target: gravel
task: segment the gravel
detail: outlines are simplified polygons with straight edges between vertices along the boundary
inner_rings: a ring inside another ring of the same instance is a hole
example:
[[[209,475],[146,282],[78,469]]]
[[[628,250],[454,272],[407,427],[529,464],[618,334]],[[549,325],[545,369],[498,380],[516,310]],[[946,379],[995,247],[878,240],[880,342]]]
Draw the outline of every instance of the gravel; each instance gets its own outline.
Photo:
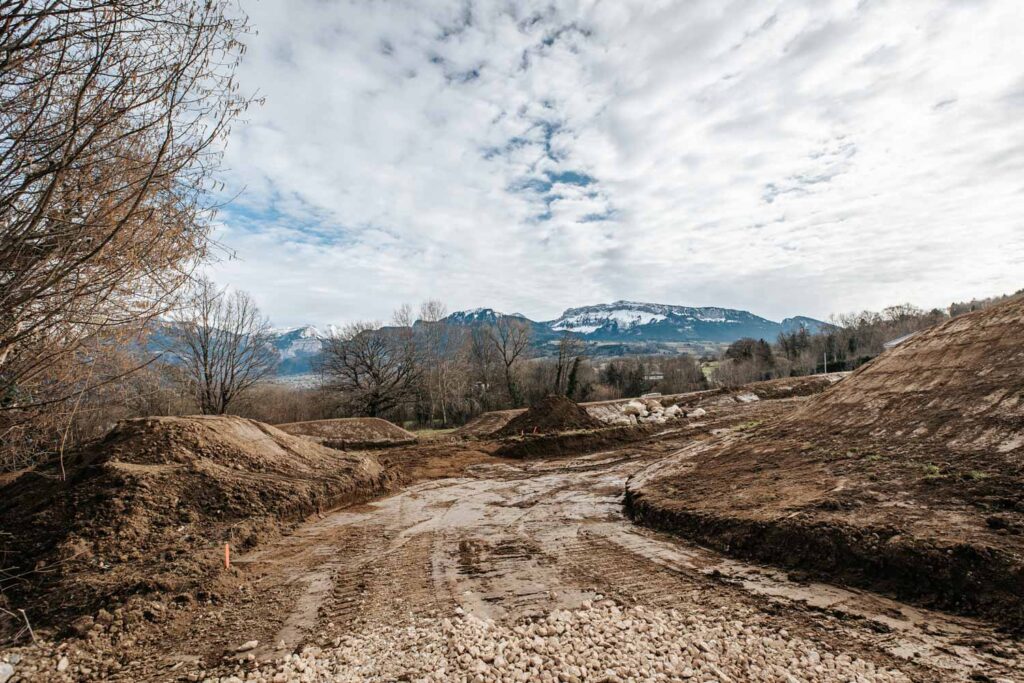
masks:
[[[593,681],[690,681],[698,683],[756,681],[791,683],[830,682],[909,682],[907,675],[830,649],[802,638],[723,617],[632,607],[624,608],[609,599],[571,611],[554,611],[545,617],[509,626],[460,613],[451,618],[418,620],[407,625],[377,628],[369,632],[337,638],[327,647],[308,646],[301,652],[247,671],[240,667],[233,673],[193,672],[191,680],[227,683],[242,681],[460,681],[473,682],[508,681],[574,682]]]

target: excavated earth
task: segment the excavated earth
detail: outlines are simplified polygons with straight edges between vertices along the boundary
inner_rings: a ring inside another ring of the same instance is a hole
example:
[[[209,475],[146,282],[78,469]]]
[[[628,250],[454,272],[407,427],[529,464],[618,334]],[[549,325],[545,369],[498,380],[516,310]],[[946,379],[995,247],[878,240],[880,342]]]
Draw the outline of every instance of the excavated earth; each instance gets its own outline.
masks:
[[[416,435],[392,423],[380,418],[340,418],[281,424],[276,427],[289,434],[303,437],[329,447],[343,450],[367,448],[385,448],[412,444],[416,442]]]
[[[932,611],[853,588],[844,588],[742,561],[673,536],[632,524],[622,513],[625,482],[651,465],[692,451],[695,445],[733,440],[802,408],[808,398],[786,398],[710,405],[702,418],[680,420],[664,431],[590,455],[555,459],[507,460],[492,456],[497,444],[485,441],[432,442],[377,453],[386,470],[400,469],[411,482],[404,490],[375,501],[328,511],[235,557],[229,570],[212,557],[202,560],[221,580],[217,588],[204,595],[150,594],[141,609],[132,604],[98,613],[71,637],[48,630],[2,653],[0,662],[14,670],[12,681],[541,681],[781,681],[1022,681],[1024,654],[1018,642],[985,622]]]
[[[493,433],[497,438],[524,434],[551,433],[600,428],[605,424],[593,417],[584,409],[567,397],[560,395],[549,395],[537,402],[524,412],[516,416],[500,429]]]
[[[794,412],[751,422],[745,429],[693,444],[635,474],[627,484],[626,504],[633,518],[651,527],[672,532],[742,558],[764,561],[849,585],[872,588],[924,606],[986,617],[1017,633],[1024,629],[1024,297],[953,320],[907,340]]]
[[[115,611],[130,604],[146,615],[152,611],[143,602],[151,596],[182,602],[207,599],[224,588],[222,566],[226,543],[238,552],[280,535],[312,514],[374,497],[395,488],[400,476],[368,454],[346,454],[288,434],[268,425],[236,417],[154,417],[122,422],[103,439],[51,466],[26,472],[0,490],[0,545],[2,549],[3,627],[9,633],[27,624],[58,630],[87,623],[98,610]]]
[[[753,383],[736,388],[721,388],[660,396],[656,399],[664,406],[677,405],[687,410],[708,405],[717,405],[756,400],[767,400],[812,395],[823,391],[850,373],[832,373],[805,377],[784,378]],[[505,432],[509,423],[527,413],[527,408],[487,412],[471,420],[453,432],[452,436],[459,438],[484,438],[532,432],[535,423]],[[622,406],[635,399],[627,398],[577,404],[592,417],[610,425],[622,416]],[[571,427],[560,427],[564,430]]]

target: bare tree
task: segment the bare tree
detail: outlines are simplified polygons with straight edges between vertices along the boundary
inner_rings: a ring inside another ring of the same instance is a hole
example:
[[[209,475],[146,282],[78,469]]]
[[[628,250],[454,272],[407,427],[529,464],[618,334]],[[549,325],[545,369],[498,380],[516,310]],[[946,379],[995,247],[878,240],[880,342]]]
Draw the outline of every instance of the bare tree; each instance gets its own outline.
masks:
[[[509,400],[514,407],[522,404],[522,398],[517,379],[517,364],[527,356],[531,339],[531,331],[527,321],[510,316],[500,316],[495,325],[488,328],[488,336],[502,366],[506,389],[508,394]]]
[[[191,391],[204,414],[224,414],[238,396],[274,372],[278,360],[277,353],[271,343],[269,322],[262,316],[249,295],[245,292],[218,290],[210,280],[204,278],[197,281],[187,298],[185,307],[175,315],[175,326],[172,353],[178,360],[184,382]]]
[[[352,412],[376,418],[415,399],[420,375],[420,365],[415,346],[405,328],[383,328],[379,323],[357,322],[345,326],[340,334],[325,341],[321,370],[325,390],[342,393]]]
[[[443,426],[449,422],[449,407],[451,396],[453,374],[458,365],[458,358],[462,343],[460,331],[444,322],[448,310],[443,303],[437,300],[429,300],[421,303],[419,317],[420,337],[422,341],[426,388],[429,399],[431,421],[438,412]]]
[[[489,329],[484,327],[474,326],[463,337],[463,354],[467,360],[471,399],[475,406],[475,412],[492,409],[495,407],[493,399],[493,388],[498,371],[497,357]]]
[[[557,394],[568,395],[569,376],[574,367],[578,367],[578,363],[585,347],[580,337],[566,330],[562,335],[559,341],[553,392]]]
[[[245,22],[226,0],[35,0],[0,2],[0,374],[0,410],[16,411],[78,395],[90,384],[65,371],[70,360],[93,339],[150,320],[172,307],[174,295],[207,252],[210,221],[214,208],[214,176],[229,123],[249,104],[231,78],[243,47],[238,38],[246,31]]]

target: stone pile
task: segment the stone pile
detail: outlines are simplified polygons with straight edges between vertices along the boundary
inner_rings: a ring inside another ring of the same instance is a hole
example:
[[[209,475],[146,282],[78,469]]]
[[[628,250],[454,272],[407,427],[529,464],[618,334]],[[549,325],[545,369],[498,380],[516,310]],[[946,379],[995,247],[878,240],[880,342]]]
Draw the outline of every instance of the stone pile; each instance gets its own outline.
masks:
[[[705,409],[699,408],[688,411],[677,405],[663,406],[660,400],[656,398],[640,398],[615,406],[615,410],[609,415],[600,416],[612,425],[627,425],[650,424],[662,425],[684,417],[699,417],[706,414]]]

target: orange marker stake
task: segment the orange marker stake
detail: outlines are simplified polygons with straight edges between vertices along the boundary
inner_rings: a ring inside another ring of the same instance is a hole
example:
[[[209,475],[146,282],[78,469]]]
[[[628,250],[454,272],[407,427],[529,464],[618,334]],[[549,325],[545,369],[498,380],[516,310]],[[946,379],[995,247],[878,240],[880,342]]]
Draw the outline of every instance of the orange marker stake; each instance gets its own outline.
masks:
[[[226,569],[230,569],[230,548],[228,543],[225,543],[224,550],[224,563]]]

